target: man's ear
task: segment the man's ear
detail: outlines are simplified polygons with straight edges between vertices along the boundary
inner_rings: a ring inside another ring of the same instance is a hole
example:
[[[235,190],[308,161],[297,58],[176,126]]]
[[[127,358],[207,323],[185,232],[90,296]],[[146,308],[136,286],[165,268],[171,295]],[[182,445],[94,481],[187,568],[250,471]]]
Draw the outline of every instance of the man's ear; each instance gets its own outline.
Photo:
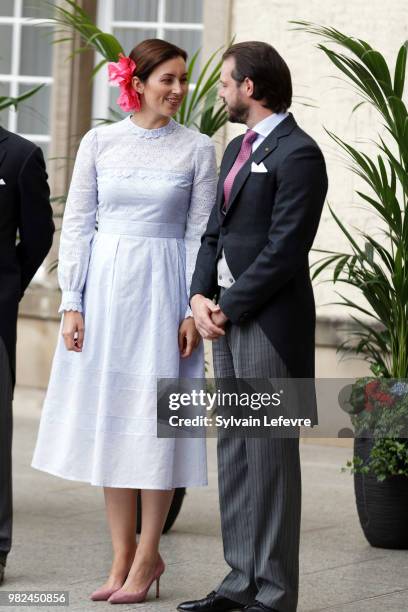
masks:
[[[254,84],[252,80],[247,77],[245,77],[243,84],[244,84],[245,92],[248,97],[252,97],[254,90]]]

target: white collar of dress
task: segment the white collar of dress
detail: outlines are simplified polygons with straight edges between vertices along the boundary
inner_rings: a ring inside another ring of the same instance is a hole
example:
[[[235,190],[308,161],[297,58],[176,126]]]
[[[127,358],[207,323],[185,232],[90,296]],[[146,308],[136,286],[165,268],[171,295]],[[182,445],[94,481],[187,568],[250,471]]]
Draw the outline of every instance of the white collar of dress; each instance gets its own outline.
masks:
[[[150,129],[143,128],[135,124],[131,119],[131,114],[124,120],[127,121],[134,132],[138,137],[145,138],[157,138],[172,133],[178,124],[172,117],[170,120],[167,124],[163,126],[158,128]]]

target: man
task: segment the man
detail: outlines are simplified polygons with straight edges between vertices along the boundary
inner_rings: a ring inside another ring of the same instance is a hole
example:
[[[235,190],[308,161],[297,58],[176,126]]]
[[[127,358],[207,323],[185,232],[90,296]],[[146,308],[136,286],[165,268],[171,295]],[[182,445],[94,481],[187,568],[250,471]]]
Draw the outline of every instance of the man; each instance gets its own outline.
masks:
[[[215,378],[314,378],[314,356],[315,308],[307,258],[317,230],[327,189],[327,177],[323,156],[317,144],[301,129],[288,111],[292,96],[291,76],[287,65],[273,47],[263,42],[245,42],[231,46],[223,56],[220,96],[225,101],[230,121],[247,124],[247,133],[231,141],[223,156],[216,202],[203,237],[191,286],[190,300],[196,324],[203,338],[213,340]],[[294,612],[297,606],[301,487],[298,437],[284,438],[227,437],[220,432],[218,442],[219,489],[222,531],[225,558],[231,570],[218,587],[203,599],[180,604],[178,610],[198,612],[236,610]]]
[[[45,163],[41,149],[29,141],[0,127],[0,585],[3,581],[6,559],[11,547],[12,531],[12,480],[11,457],[12,435],[12,399],[15,380],[15,353],[18,304],[26,288],[51,247],[54,230]]]

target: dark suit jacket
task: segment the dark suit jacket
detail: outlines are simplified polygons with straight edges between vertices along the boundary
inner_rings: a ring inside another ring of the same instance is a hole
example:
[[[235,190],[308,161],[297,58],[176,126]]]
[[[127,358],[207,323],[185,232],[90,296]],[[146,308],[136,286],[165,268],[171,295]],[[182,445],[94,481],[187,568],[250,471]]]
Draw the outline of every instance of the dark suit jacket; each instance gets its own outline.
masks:
[[[14,384],[15,376],[15,351],[18,304],[26,288],[51,247],[54,230],[45,163],[41,149],[31,142],[0,127],[0,338],[5,344],[9,356]],[[16,245],[17,235],[20,241]]]
[[[233,183],[227,215],[222,214],[224,181],[239,152],[243,136],[233,139],[226,149],[221,165],[216,203],[210,216],[206,231],[203,236],[191,285],[190,298],[197,293],[210,298],[218,297],[217,263],[223,247],[228,265],[236,281],[224,294],[219,305],[233,324],[243,324],[250,319],[256,319],[286,364],[293,378],[314,377],[315,329],[315,305],[309,270],[308,255],[316,234],[328,186],[324,157],[315,141],[300,128],[290,113],[265,139],[241,169]],[[251,162],[264,163],[267,173],[251,172]]]

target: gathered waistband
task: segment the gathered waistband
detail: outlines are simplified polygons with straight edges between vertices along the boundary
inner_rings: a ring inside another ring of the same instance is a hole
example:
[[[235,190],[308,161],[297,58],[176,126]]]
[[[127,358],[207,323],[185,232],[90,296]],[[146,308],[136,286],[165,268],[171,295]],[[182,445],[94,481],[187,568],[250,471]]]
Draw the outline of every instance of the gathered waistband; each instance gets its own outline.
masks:
[[[185,233],[185,224],[147,222],[128,220],[109,218],[104,217],[99,219],[98,224],[98,233],[126,235],[130,236],[151,237],[174,238],[183,238]]]

